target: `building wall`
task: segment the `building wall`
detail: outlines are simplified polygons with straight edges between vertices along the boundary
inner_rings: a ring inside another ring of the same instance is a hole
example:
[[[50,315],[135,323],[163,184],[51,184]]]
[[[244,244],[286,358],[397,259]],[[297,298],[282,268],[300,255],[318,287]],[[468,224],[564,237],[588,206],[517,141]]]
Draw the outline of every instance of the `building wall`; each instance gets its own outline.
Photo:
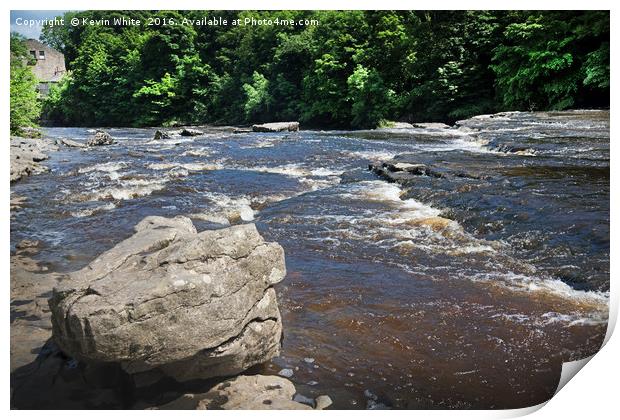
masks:
[[[31,68],[34,74],[41,82],[58,82],[66,72],[64,55],[52,48],[34,39],[30,39],[25,42],[27,47],[28,53],[31,54],[34,50],[34,58],[36,58],[36,64]]]

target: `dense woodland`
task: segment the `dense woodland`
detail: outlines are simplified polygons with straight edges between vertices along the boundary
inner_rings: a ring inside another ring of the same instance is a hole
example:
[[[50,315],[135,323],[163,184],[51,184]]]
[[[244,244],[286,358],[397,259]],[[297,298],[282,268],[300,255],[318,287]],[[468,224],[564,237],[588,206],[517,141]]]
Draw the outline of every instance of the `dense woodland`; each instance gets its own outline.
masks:
[[[122,17],[142,20],[141,26],[45,26],[40,39],[64,53],[71,74],[55,87],[43,104],[43,118],[64,125],[95,126],[148,126],[182,124],[238,124],[282,120],[298,120],[306,127],[373,127],[393,121],[452,121],[477,114],[508,110],[537,110],[609,107],[609,13],[605,11],[334,11],[158,11],[87,11],[66,13],[65,22],[76,16],[111,20]],[[202,19],[225,18],[229,25],[181,25],[182,19]],[[272,19],[273,25],[231,25],[233,19]],[[166,21],[175,20],[176,25],[144,25],[149,17]],[[275,25],[275,21],[308,19],[308,25]],[[13,105],[13,75],[11,97]]]

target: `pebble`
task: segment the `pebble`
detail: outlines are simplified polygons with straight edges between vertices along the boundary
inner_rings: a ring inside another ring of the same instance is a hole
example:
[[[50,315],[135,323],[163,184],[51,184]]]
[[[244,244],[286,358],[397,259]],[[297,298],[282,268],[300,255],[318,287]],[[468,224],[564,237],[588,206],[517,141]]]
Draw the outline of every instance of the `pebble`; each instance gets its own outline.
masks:
[[[313,380],[312,380],[308,382],[307,381],[307,385],[312,386],[314,386],[318,384],[318,382]]]
[[[305,358],[302,360],[306,363],[310,364],[314,363],[315,359],[313,358]]]
[[[283,377],[289,378],[293,376],[294,375],[294,371],[292,369],[286,368],[279,371],[278,374],[279,375]]]

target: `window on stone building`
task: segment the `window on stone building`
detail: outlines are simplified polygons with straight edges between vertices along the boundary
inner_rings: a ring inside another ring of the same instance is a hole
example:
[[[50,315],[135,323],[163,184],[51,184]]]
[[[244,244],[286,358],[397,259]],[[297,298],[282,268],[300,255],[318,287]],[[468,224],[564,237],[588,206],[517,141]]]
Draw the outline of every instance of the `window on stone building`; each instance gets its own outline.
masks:
[[[41,50],[39,52],[39,57],[37,58],[41,59],[45,59],[45,51]]]
[[[36,51],[35,50],[31,50],[30,53],[30,55],[33,56],[31,57],[35,59],[37,58],[36,53]]]

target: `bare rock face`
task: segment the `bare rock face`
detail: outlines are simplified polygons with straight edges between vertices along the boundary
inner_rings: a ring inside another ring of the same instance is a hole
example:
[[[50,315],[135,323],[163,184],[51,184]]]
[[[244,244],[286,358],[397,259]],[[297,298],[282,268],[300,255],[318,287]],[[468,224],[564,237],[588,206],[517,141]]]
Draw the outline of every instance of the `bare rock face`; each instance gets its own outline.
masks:
[[[101,130],[97,130],[93,136],[89,138],[87,142],[87,146],[98,146],[114,144],[115,142],[109,133]]]
[[[275,123],[257,124],[252,126],[252,131],[257,132],[270,132],[293,131],[299,131],[299,122],[277,122]]]
[[[99,256],[86,267],[69,275],[54,291],[49,303],[51,309],[54,339],[64,352],[79,360],[87,362],[118,362],[128,374],[156,370],[179,381],[237,374],[256,364],[264,362],[279,354],[282,326],[273,285],[282,280],[285,274],[284,251],[278,244],[265,242],[253,225],[239,225],[224,229],[198,232],[187,217],[166,218],[152,216],[146,218],[135,227],[135,234]]]

